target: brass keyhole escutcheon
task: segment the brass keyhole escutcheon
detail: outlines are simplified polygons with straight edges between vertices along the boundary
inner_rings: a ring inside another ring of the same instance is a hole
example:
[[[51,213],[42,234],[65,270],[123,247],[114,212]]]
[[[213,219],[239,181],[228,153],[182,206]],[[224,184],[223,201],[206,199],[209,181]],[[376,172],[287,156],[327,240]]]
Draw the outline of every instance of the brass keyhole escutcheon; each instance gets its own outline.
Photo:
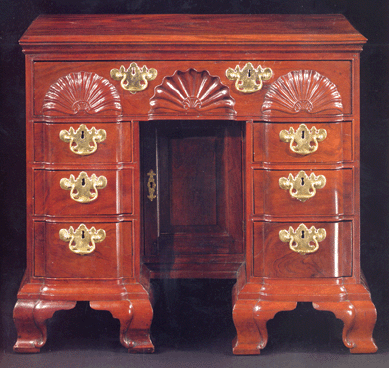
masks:
[[[253,65],[249,61],[241,70],[238,64],[235,69],[229,68],[226,71],[226,76],[229,80],[236,81],[235,86],[238,91],[245,93],[252,93],[261,90],[263,85],[263,81],[268,81],[272,77],[273,73],[270,68],[266,68],[262,69],[261,64],[255,69]]]
[[[148,69],[145,65],[141,68],[134,62],[132,62],[126,71],[125,67],[123,65],[118,69],[111,69],[110,74],[111,78],[115,80],[120,80],[121,87],[125,90],[133,94],[145,90],[148,86],[148,81],[154,80],[157,76],[157,70],[153,68]]]
[[[318,149],[318,143],[323,141],[327,137],[327,133],[325,129],[319,129],[318,131],[314,125],[310,130],[305,124],[301,124],[295,132],[292,126],[287,130],[281,130],[279,136],[281,141],[289,144],[290,149],[295,153],[302,155],[306,155],[310,154],[314,152]]]
[[[103,241],[106,236],[106,232],[102,229],[97,230],[93,226],[90,230],[84,224],[80,224],[76,231],[72,226],[67,230],[62,228],[59,232],[59,237],[62,241],[69,242],[69,248],[72,252],[80,255],[84,255],[92,253],[95,249],[95,244]]]
[[[75,201],[81,203],[90,203],[98,198],[98,189],[104,189],[107,185],[107,180],[105,176],[100,176],[98,177],[94,174],[89,178],[86,172],[81,172],[76,180],[73,174],[71,174],[69,179],[63,177],[60,181],[60,187],[65,190],[70,190],[70,197]]]
[[[279,180],[279,187],[282,189],[289,190],[290,196],[302,202],[304,202],[309,199],[316,195],[316,190],[324,187],[326,183],[326,179],[324,175],[317,176],[312,172],[309,177],[304,171],[300,171],[295,177],[289,172],[288,178],[282,177]]]
[[[309,230],[304,224],[300,224],[296,231],[290,226],[288,230],[281,230],[279,233],[279,237],[282,242],[288,242],[291,250],[300,254],[303,255],[316,252],[319,248],[319,242],[323,241],[326,237],[326,231],[324,228],[316,229],[313,225]]]
[[[98,147],[97,144],[103,142],[106,138],[106,131],[102,129],[97,130],[94,126],[90,130],[83,124],[76,130],[72,127],[70,127],[69,131],[65,130],[61,130],[59,136],[62,141],[69,143],[69,147],[72,152],[78,155],[89,155],[95,153]]]
[[[153,170],[150,170],[147,174],[148,177],[149,175],[148,183],[147,181],[148,193],[149,193],[147,197],[150,201],[152,201],[156,198],[157,198],[155,194],[156,190],[156,183],[154,178],[156,175]]]

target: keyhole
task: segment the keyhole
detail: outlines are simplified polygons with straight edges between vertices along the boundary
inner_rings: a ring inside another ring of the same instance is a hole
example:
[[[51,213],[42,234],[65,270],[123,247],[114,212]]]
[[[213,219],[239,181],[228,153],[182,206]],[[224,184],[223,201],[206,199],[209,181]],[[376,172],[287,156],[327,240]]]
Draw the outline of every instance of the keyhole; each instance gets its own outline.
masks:
[[[84,185],[85,187],[85,180],[86,179],[82,178],[82,183],[81,181],[83,187]]]
[[[304,186],[305,182],[304,184],[304,179],[302,176],[301,181],[301,186]]]
[[[84,139],[85,135],[84,137],[84,131],[81,131],[81,139]]]
[[[83,230],[81,236],[83,240],[85,237],[85,233]]]
[[[301,136],[302,139],[306,138],[305,137],[305,132],[303,129]]]
[[[248,76],[250,79],[251,75],[251,70],[249,68],[248,72]]]
[[[305,232],[303,229],[301,233],[301,238],[303,239],[305,236]]]

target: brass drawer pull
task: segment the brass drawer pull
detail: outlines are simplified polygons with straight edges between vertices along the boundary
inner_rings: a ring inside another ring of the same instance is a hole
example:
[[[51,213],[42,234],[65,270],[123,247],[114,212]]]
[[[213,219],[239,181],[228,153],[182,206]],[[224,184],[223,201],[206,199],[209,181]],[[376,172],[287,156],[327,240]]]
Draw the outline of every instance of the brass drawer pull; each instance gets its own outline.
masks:
[[[75,230],[71,225],[69,229],[70,230],[62,229],[59,232],[59,236],[62,241],[69,242],[69,249],[74,253],[81,255],[90,254],[95,250],[95,243],[102,242],[106,236],[106,232],[102,229],[97,230],[93,227],[89,230],[84,224],[80,224],[80,226]]]
[[[235,69],[229,68],[226,71],[226,76],[228,79],[233,81],[236,80],[235,85],[236,89],[241,92],[246,93],[252,93],[261,90],[263,85],[263,81],[267,81],[272,77],[273,73],[270,68],[266,68],[262,69],[261,65],[259,65],[256,70],[253,65],[249,61],[241,70],[238,64]]]
[[[322,142],[327,136],[327,133],[325,129],[321,129],[317,130],[314,126],[310,129],[304,124],[301,124],[295,132],[292,126],[289,130],[282,130],[279,135],[281,141],[286,143],[290,143],[290,149],[294,152],[301,155],[307,155],[314,152],[318,149],[318,142]]]
[[[153,170],[150,170],[147,174],[149,177],[147,185],[149,195],[146,197],[151,201],[152,201],[156,198],[157,198],[155,194],[156,190],[156,183],[154,178],[156,175]]]
[[[288,231],[286,230],[281,230],[279,233],[279,237],[282,242],[289,242],[289,246],[291,250],[298,253],[302,255],[315,252],[319,249],[319,242],[324,240],[326,237],[326,231],[324,228],[316,229],[313,225],[309,230],[304,224],[300,224],[296,231],[290,226]]]
[[[289,190],[289,192],[292,198],[295,198],[302,202],[304,202],[316,195],[316,189],[320,189],[324,187],[326,183],[326,179],[324,175],[316,176],[313,172],[309,177],[304,171],[300,171],[295,177],[290,173],[287,178],[283,177],[279,179],[279,185],[281,189]]]
[[[76,180],[73,174],[71,174],[69,179],[63,177],[60,181],[60,185],[62,189],[66,190],[70,190],[70,197],[75,201],[81,203],[90,203],[98,198],[98,189],[104,189],[107,184],[107,180],[105,176],[100,176],[98,177],[94,174],[89,178],[86,172],[81,172]]]
[[[106,132],[103,128],[98,130],[93,126],[90,131],[86,126],[87,125],[83,124],[75,131],[71,126],[69,130],[62,130],[59,135],[60,139],[65,142],[69,143],[69,147],[72,152],[78,155],[89,155],[94,153],[97,149],[97,143],[103,142],[106,138]]]
[[[111,69],[110,74],[111,78],[115,80],[120,80],[121,87],[125,90],[133,94],[137,92],[145,90],[148,86],[148,81],[154,80],[157,76],[157,70],[153,68],[148,69],[145,65],[141,68],[134,62],[132,62],[126,71],[125,67],[123,65],[118,69]]]

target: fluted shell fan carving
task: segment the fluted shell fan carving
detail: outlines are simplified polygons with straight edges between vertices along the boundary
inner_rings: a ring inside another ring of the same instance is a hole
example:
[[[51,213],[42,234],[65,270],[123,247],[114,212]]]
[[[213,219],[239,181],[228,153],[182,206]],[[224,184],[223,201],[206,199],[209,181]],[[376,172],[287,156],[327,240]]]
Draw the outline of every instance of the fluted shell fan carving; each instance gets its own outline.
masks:
[[[302,112],[313,114],[334,115],[343,115],[343,109],[341,97],[335,84],[331,82],[328,78],[313,70],[300,70],[291,72],[278,78],[270,87],[264,98],[262,109],[264,117],[268,117],[286,114],[296,114]]]
[[[221,83],[220,78],[216,76],[211,76],[207,70],[199,72],[194,69],[190,69],[184,72],[178,70],[171,76],[164,78],[162,84],[156,87],[154,95],[150,101],[150,107],[149,115],[151,118],[155,115],[182,115],[199,116],[210,115],[232,119],[237,115],[234,109],[235,101],[230,95],[229,88]]]
[[[91,115],[95,114],[113,116],[121,115],[122,109],[119,95],[115,87],[106,79],[94,73],[88,72],[80,72],[76,73],[71,73],[58,79],[55,83],[51,85],[45,96],[43,104],[43,116],[57,116],[83,114]]]

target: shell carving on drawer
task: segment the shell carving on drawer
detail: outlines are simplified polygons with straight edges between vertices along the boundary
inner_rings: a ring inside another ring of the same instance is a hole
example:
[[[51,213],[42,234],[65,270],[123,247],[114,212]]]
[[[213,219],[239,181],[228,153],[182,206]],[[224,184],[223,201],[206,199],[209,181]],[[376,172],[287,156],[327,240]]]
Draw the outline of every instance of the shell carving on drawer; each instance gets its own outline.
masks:
[[[164,78],[162,84],[156,87],[154,95],[150,101],[150,107],[149,116],[164,114],[168,113],[186,115],[213,115],[224,116],[227,118],[236,117],[236,112],[234,109],[235,101],[230,95],[229,88],[221,83],[220,77],[212,76],[206,70],[199,72],[194,69],[190,69],[184,72],[178,70],[171,76]]]
[[[274,116],[286,114],[288,115],[303,112],[312,114],[339,115],[343,115],[343,108],[341,96],[335,84],[331,82],[328,78],[313,70],[300,70],[291,72],[278,78],[270,87],[264,98],[262,108],[263,116],[268,118]]]
[[[77,73],[72,73],[60,78],[53,84],[50,87],[44,98],[42,111],[44,116],[58,116],[82,114],[86,114],[91,115],[96,114],[114,116],[121,115],[122,109],[120,97],[115,87],[106,79],[94,73],[86,72],[79,72]]]

